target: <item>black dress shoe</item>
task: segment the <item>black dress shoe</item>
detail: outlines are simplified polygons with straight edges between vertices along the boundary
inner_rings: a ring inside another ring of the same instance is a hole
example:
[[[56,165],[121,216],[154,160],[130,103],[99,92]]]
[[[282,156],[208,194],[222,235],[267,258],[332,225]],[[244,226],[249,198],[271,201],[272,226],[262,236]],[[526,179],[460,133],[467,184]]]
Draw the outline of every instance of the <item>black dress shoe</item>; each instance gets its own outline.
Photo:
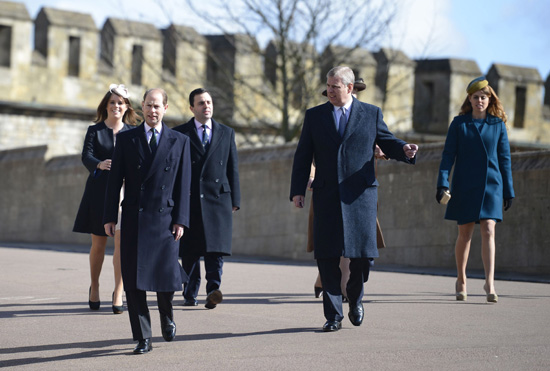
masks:
[[[326,332],[332,332],[337,331],[342,328],[340,327],[342,326],[340,321],[327,321],[324,325],[323,327],[323,331]]]
[[[143,339],[139,341],[137,345],[134,349],[133,352],[135,354],[144,354],[149,352],[152,351],[152,342],[150,338],[146,338],[148,339]]]
[[[162,335],[165,341],[169,342],[173,340],[175,338],[176,332],[176,325],[171,319],[167,318],[163,319],[161,319],[161,323]]]
[[[91,290],[91,286],[89,289],[89,300],[88,305],[89,303],[89,308],[92,310],[99,310],[100,306],[100,301],[94,302],[90,300]]]
[[[194,299],[185,299],[183,305],[184,306],[198,306],[198,301]]]
[[[349,318],[351,322],[354,326],[359,326],[362,324],[364,316],[364,309],[362,303],[358,304],[360,305],[354,306],[353,307],[350,303],[350,309],[348,315]]]
[[[207,295],[205,307],[208,309],[214,309],[217,305],[218,304],[222,302],[223,298],[222,292],[220,290],[216,289],[214,290],[213,290]]]

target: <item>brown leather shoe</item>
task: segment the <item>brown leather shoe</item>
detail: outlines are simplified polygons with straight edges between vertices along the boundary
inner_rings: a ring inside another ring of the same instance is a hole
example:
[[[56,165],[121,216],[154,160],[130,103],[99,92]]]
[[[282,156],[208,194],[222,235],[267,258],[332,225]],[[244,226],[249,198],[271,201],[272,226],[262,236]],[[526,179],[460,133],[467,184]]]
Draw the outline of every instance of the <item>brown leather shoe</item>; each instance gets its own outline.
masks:
[[[223,296],[221,291],[217,289],[216,289],[214,290],[213,290],[207,295],[205,307],[208,309],[214,309],[217,305],[223,301]]]

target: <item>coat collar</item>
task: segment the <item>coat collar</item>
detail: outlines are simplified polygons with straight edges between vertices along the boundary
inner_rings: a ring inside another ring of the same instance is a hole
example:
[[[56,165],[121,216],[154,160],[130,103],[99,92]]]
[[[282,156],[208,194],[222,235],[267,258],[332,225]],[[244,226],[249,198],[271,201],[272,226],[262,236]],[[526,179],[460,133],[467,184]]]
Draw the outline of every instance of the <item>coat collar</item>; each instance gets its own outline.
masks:
[[[182,125],[182,129],[181,132],[187,135],[190,139],[192,146],[202,155],[210,156],[208,154],[212,152],[223,142],[226,132],[223,127],[223,126],[213,119],[211,119],[212,127],[212,135],[209,147],[207,152],[205,152],[195,126],[194,118],[191,118],[187,123]]]
[[[144,163],[149,164],[147,172],[145,176],[144,181],[148,179],[154,172],[160,170],[163,162],[173,146],[176,140],[174,133],[162,122],[162,132],[155,155],[153,156],[147,140],[143,122],[137,129],[137,135],[132,139],[136,147],[140,157]]]
[[[325,103],[322,107],[323,111],[323,120],[326,127],[331,137],[339,144],[346,140],[357,128],[362,116],[363,116],[364,112],[363,108],[360,103],[356,98],[353,98],[350,110],[351,109],[347,125],[343,137],[339,135],[336,128],[336,124],[334,114],[334,106],[329,102]]]

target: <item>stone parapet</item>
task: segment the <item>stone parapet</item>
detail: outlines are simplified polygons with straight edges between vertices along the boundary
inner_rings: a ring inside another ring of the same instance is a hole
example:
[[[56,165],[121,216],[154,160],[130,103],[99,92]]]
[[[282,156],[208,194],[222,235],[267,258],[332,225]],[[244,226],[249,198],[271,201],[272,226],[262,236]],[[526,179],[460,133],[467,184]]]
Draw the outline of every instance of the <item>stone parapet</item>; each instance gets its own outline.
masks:
[[[89,236],[71,232],[88,173],[81,163],[79,155],[59,156],[46,160],[47,145],[0,151],[0,186],[3,191],[0,195],[0,241],[13,242],[36,242],[52,244],[89,244]],[[422,144],[416,166],[390,161],[378,161],[379,199],[379,218],[387,245],[380,253],[379,264],[404,266],[454,269],[454,245],[457,235],[456,223],[444,220],[445,207],[435,202],[436,180],[443,143]],[[242,200],[241,209],[234,214],[233,254],[302,260],[313,260],[313,254],[305,252],[310,191],[306,197],[306,208],[297,210],[289,200],[289,187],[295,144],[239,150],[239,164]],[[498,224],[496,230],[496,267],[498,272],[513,272],[529,274],[550,274],[550,228],[550,198],[550,150],[512,153],[512,164],[516,197],[512,208],[504,213],[504,221]],[[469,269],[482,269],[480,234],[476,227],[472,244]]]

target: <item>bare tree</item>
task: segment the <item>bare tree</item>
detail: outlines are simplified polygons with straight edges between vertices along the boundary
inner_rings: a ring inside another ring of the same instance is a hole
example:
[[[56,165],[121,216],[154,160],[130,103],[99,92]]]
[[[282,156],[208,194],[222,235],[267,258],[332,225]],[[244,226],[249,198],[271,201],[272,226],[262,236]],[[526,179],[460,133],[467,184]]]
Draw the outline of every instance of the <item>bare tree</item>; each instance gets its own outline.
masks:
[[[346,64],[355,69],[360,67],[349,60],[357,49],[371,49],[378,48],[397,11],[397,7],[393,1],[363,0],[240,0],[211,0],[206,8],[202,0],[185,0],[196,16],[219,35],[206,37],[210,40],[208,79],[212,84],[223,118],[227,123],[248,134],[259,133],[264,138],[281,138],[286,142],[293,140],[299,134],[305,109],[322,102],[321,92],[325,81],[325,74],[331,66]],[[325,52],[329,46],[344,46],[331,54],[329,59]],[[164,7],[167,16],[172,12]],[[241,60],[235,60],[237,54],[241,56]]]

